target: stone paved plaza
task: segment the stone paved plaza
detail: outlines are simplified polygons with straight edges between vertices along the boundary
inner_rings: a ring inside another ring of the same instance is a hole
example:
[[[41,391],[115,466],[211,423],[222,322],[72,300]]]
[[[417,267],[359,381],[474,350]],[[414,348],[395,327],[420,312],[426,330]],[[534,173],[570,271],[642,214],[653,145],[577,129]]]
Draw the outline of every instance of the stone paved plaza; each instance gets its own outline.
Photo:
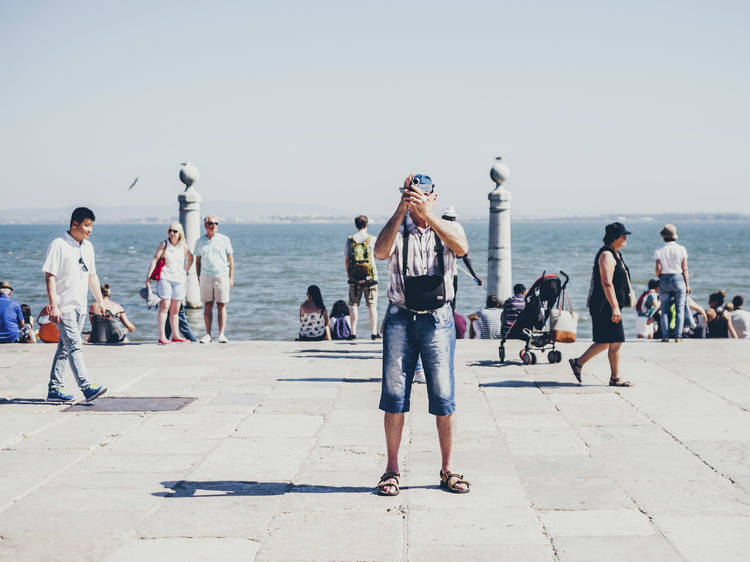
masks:
[[[623,375],[637,386],[617,390],[604,386],[610,373],[603,355],[586,366],[583,385],[576,384],[566,361],[588,344],[563,345],[563,364],[498,364],[496,342],[460,341],[457,347],[456,372],[459,424],[455,468],[473,483],[470,495],[454,495],[438,489],[440,460],[433,418],[427,414],[425,385],[416,386],[402,446],[402,493],[396,498],[381,498],[372,492],[385,464],[382,413],[378,411],[381,345],[377,343],[330,343],[252,342],[217,344],[86,346],[85,351],[92,379],[110,387],[106,398],[195,398],[177,411],[105,411],[122,401],[105,399],[70,410],[43,402],[53,345],[5,345],[0,350],[0,555],[1,561],[316,560],[702,561],[748,560],[750,546],[750,346],[745,341],[685,341],[681,344],[631,341],[625,345]],[[518,343],[510,346],[509,356],[515,359]],[[70,372],[67,390],[75,390]]]

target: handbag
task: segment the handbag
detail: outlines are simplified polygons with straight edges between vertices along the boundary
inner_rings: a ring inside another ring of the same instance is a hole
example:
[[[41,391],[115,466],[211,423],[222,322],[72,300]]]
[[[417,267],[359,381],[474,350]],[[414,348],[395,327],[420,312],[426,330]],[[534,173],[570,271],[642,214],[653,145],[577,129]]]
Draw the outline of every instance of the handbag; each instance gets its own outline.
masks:
[[[571,300],[565,290],[560,298],[559,302],[561,306],[550,311],[550,333],[553,340],[562,343],[571,343],[576,341],[578,314],[573,310]],[[564,299],[567,299],[568,305],[568,310],[563,308]]]
[[[436,310],[446,304],[446,292],[444,278],[444,262],[442,242],[434,231],[435,250],[439,265],[437,274],[407,277],[408,245],[409,233],[405,218],[403,224],[404,228],[402,262],[404,284],[405,304],[408,309],[415,311],[423,311]]]
[[[150,279],[156,281],[160,280],[161,274],[162,269],[165,264],[165,259],[164,254],[166,249],[166,245],[164,250],[161,256],[158,260],[150,277]],[[167,243],[166,239],[164,242]]]

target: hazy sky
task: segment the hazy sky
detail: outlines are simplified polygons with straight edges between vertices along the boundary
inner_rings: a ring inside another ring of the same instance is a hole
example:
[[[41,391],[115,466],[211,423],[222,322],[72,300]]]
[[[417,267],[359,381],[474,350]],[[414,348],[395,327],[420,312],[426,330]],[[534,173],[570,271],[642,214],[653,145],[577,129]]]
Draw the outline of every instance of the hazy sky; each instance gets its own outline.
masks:
[[[451,203],[459,210],[486,207],[492,158],[502,154],[512,173],[513,212],[519,215],[693,211],[748,211],[750,207],[750,73],[749,2],[469,2],[185,2],[46,2],[0,1],[0,194],[4,208],[92,205],[133,205],[173,202],[182,187],[177,178],[179,163],[188,158],[202,171],[198,189],[206,201],[219,200],[310,203],[372,214],[392,211],[399,195],[395,188],[411,170],[431,174],[438,188],[441,207]],[[136,175],[141,182],[129,193],[127,187]]]

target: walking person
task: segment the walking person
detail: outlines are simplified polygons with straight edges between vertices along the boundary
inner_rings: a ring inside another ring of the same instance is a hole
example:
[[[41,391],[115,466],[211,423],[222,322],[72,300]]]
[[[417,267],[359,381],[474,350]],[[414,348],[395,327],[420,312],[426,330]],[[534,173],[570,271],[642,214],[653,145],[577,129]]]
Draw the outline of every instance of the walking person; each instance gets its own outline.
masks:
[[[194,252],[196,263],[196,273],[199,281],[201,300],[204,306],[204,320],[207,333],[199,339],[200,343],[210,343],[212,339],[213,309],[214,301],[216,304],[218,329],[219,333],[217,341],[226,344],[228,340],[225,334],[227,314],[226,307],[230,299],[230,290],[234,284],[234,266],[233,249],[229,237],[218,232],[219,221],[214,215],[208,215],[204,219],[205,234],[196,241]]]
[[[160,261],[163,260],[157,283],[157,294],[160,299],[157,317],[157,326],[159,334],[158,344],[165,345],[170,343],[165,330],[165,323],[168,317],[172,333],[172,342],[185,343],[185,339],[179,337],[178,324],[178,315],[181,303],[185,300],[187,272],[193,263],[193,256],[186,243],[183,229],[181,224],[177,222],[169,225],[167,232],[167,239],[160,242],[147,272],[146,285],[149,289],[152,276]]]
[[[685,303],[687,294],[691,293],[687,260],[688,255],[685,247],[676,243],[678,236],[676,226],[666,223],[660,232],[665,244],[654,252],[654,258],[656,263],[655,272],[659,280],[659,292],[661,303],[661,315],[660,322],[662,342],[668,342],[670,334],[669,317],[670,307],[674,301],[675,307],[675,318],[674,341],[681,343],[685,317]]]
[[[377,320],[378,275],[373,255],[375,237],[367,233],[368,219],[365,215],[360,215],[355,218],[356,233],[347,238],[345,252],[345,264],[348,278],[349,290],[349,304],[351,323],[351,334],[349,339],[356,339],[358,314],[358,308],[363,296],[368,309],[371,335],[372,340],[382,339],[378,331]]]
[[[635,304],[630,302],[632,291],[629,270],[622,258],[621,249],[626,245],[629,232],[621,222],[607,224],[603,240],[604,244],[599,250],[594,261],[588,304],[592,320],[593,344],[579,357],[568,360],[577,380],[581,384],[581,371],[586,362],[607,349],[611,375],[609,382],[609,386],[626,387],[633,386],[630,382],[621,380],[619,376],[620,352],[625,339],[621,308]]]
[[[82,350],[83,344],[81,334],[84,326],[87,310],[87,294],[90,290],[96,301],[95,313],[102,314],[105,308],[99,280],[95,267],[95,255],[93,246],[89,241],[95,219],[94,212],[84,206],[74,210],[71,216],[69,230],[62,236],[55,239],[50,243],[42,269],[44,273],[48,300],[49,320],[56,323],[59,331],[59,340],[51,368],[47,400],[68,402],[73,400],[73,396],[66,393],[63,386],[63,377],[69,364],[73,372],[75,379],[87,402],[91,401],[105,393],[107,389],[101,385],[92,384],[89,380]]]
[[[456,223],[442,220],[433,210],[437,195],[430,177],[419,174],[407,176],[397,209],[380,233],[373,249],[376,259],[388,259],[389,284],[387,294],[390,301],[384,322],[382,379],[380,409],[384,411],[384,424],[388,463],[377,487],[379,495],[396,496],[400,489],[399,451],[404,423],[404,414],[410,410],[410,396],[417,359],[421,357],[424,366],[430,413],[435,416],[441,452],[440,487],[454,493],[468,493],[471,485],[461,474],[453,473],[452,444],[456,425],[455,410],[454,356],[456,336],[451,301],[453,297],[453,281],[457,256],[467,255],[469,248],[463,229]]]

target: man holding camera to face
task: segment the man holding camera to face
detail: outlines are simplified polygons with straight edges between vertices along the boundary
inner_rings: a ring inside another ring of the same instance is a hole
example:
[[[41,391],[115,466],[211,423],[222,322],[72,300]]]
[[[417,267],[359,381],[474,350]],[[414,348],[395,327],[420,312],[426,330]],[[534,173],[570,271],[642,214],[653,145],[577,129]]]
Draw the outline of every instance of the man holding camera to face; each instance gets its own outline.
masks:
[[[435,415],[442,459],[440,474],[441,488],[457,493],[467,493],[471,485],[459,474],[453,473],[451,464],[452,442],[455,427],[454,368],[455,334],[453,314],[450,303],[454,296],[453,279],[456,268],[456,256],[466,255],[470,249],[463,229],[458,223],[443,220],[433,211],[437,197],[430,176],[412,174],[406,178],[397,210],[377,237],[373,253],[377,259],[388,259],[389,286],[387,293],[389,302],[384,323],[382,383],[380,409],[385,412],[384,421],[387,451],[387,467],[377,486],[379,495],[394,496],[400,492],[398,455],[404,422],[404,415],[410,409],[410,396],[417,359],[421,356],[426,379],[430,413]]]

